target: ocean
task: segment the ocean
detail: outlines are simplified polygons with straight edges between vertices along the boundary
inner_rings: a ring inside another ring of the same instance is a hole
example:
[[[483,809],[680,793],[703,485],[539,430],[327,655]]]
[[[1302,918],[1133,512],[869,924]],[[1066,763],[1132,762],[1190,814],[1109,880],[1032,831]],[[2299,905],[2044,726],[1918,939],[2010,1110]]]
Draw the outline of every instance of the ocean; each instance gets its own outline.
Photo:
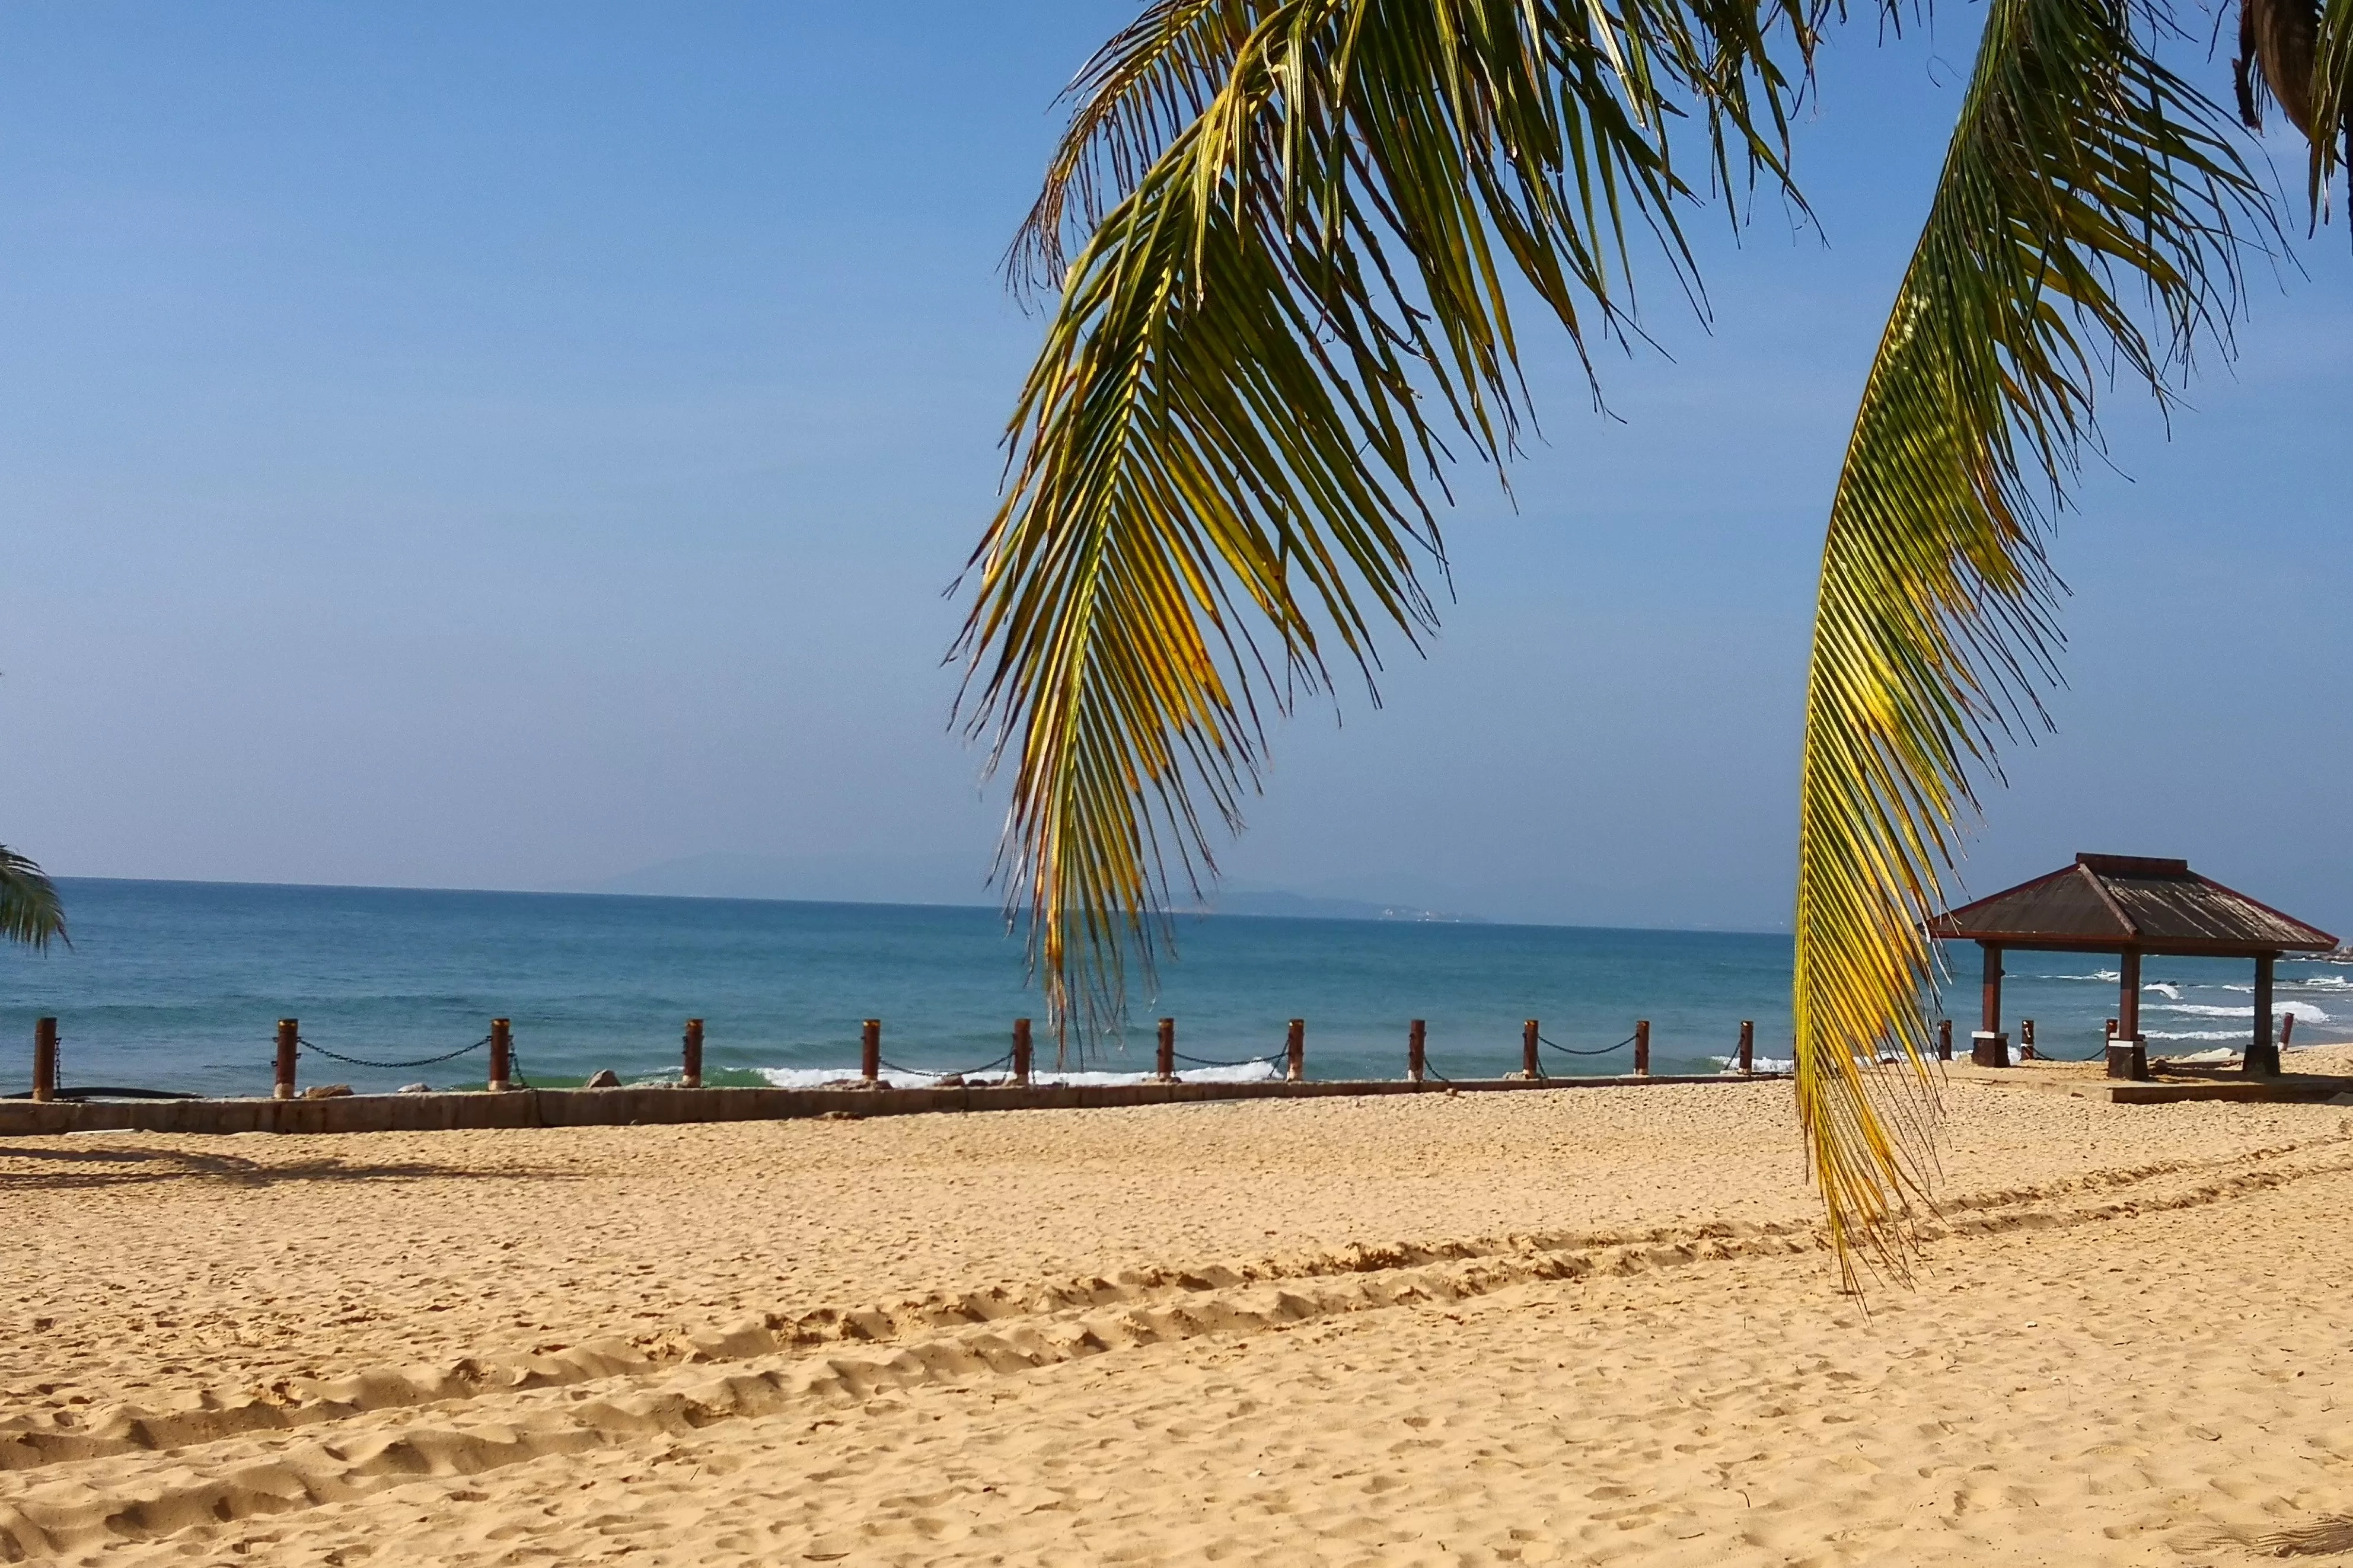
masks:
[[[33,1020],[59,1017],[63,1082],[224,1094],[269,1092],[276,1019],[295,1016],[313,1050],[394,1064],[464,1049],[506,1016],[528,1080],[560,1087],[607,1068],[632,1082],[676,1078],[683,1020],[706,1020],[706,1082],[805,1086],[855,1072],[862,1019],[883,1020],[883,1057],[902,1082],[984,1066],[1006,1054],[1013,1018],[1043,1014],[1020,948],[996,910],[969,908],[61,879],[74,943],[42,955],[0,951],[0,1094],[28,1088]],[[1628,1071],[1634,1020],[1651,1021],[1653,1072],[1715,1071],[1734,1050],[1741,1020],[1754,1020],[1759,1067],[1787,1064],[1791,942],[1788,935],[1212,916],[1179,921],[1175,957],[1133,985],[1129,1027],[1065,1067],[1092,1078],[1128,1079],[1151,1070],[1155,1018],[1175,1016],[1180,1054],[1224,1067],[1187,1067],[1187,1076],[1262,1077],[1293,1017],[1305,1018],[1308,1076],[1322,1079],[1403,1077],[1409,1019],[1426,1019],[1430,1069],[1458,1079],[1518,1071],[1522,1020],[1535,1016],[1551,1042],[1546,1068],[1561,1077]],[[2155,1048],[2172,1054],[2244,1044],[2253,1018],[2248,964],[2149,960],[2142,1024]],[[2113,961],[2017,952],[2005,992],[2009,1019],[2035,1018],[2045,1055],[2095,1056],[2116,1001]],[[2353,973],[2344,966],[2283,962],[2278,999],[2304,1042],[2353,1034]],[[306,1052],[302,1082],[345,1082],[361,1090],[480,1085],[486,1072],[480,1049],[433,1065],[364,1067]],[[1976,1005],[1976,952],[1954,954],[1956,1036],[1964,1052]],[[1037,1060],[1041,1076],[1055,1059],[1041,1020]]]

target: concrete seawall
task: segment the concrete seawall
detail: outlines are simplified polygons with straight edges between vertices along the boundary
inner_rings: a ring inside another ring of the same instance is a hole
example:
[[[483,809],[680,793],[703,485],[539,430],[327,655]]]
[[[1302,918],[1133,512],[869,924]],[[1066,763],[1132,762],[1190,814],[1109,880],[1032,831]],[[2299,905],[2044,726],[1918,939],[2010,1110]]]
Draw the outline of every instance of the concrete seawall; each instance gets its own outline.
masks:
[[[0,1100],[0,1135],[37,1135],[114,1130],[176,1133],[322,1133],[681,1123],[1127,1106],[1381,1095],[1567,1090],[1672,1084],[1739,1084],[1787,1078],[1785,1073],[1543,1079],[1497,1079],[1415,1083],[1404,1080],[1130,1083],[1095,1086],[965,1087],[801,1089],[658,1087],[340,1096],[322,1100],[208,1099],[166,1100]]]

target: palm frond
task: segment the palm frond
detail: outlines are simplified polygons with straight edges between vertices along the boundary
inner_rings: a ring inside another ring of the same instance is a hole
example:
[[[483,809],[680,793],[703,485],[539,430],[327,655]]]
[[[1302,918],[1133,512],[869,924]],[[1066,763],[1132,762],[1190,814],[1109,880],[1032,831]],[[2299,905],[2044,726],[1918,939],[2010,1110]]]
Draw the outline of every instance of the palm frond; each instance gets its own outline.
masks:
[[[1802,763],[1795,1002],[1799,1100],[1811,1159],[1842,1261],[1857,1238],[1901,1268],[1900,1215],[1921,1190],[1928,1001],[1936,977],[1922,921],[1940,905],[1960,832],[1976,810],[1972,782],[1996,769],[1996,742],[2044,721],[2039,697],[2060,640],[2052,615],[2062,587],[2044,552],[2048,526],[2096,436],[2093,395],[2101,377],[2120,369],[2163,397],[2201,332],[2221,345],[2238,303],[2242,239],[2269,230],[2269,207],[2232,143],[2226,114],[2153,58],[2149,35],[2162,21],[2125,0],[1993,0],[1970,85],[1927,217],[1873,363],[1830,515],[1810,662]],[[1894,1073],[1874,1065],[1892,1053],[1910,1065]]]
[[[52,939],[69,942],[62,904],[52,883],[35,862],[21,854],[0,844],[0,940],[12,941],[42,952]]]
[[[2318,17],[2314,55],[2310,136],[2309,199],[2316,218],[2325,212],[2327,191],[2337,171],[2353,153],[2353,0],[2325,0]]]
[[[1805,46],[1805,16],[1749,0],[1168,0],[1100,58],[1025,243],[1049,259],[1073,190],[1084,208],[1110,180],[1120,190],[1075,261],[1012,422],[1009,493],[971,562],[978,587],[962,640],[974,731],[1018,756],[1001,866],[1058,1022],[1078,998],[1090,1022],[1115,1014],[1128,955],[1149,956],[1173,885],[1214,872],[1213,832],[1236,830],[1264,757],[1264,717],[1329,684],[1331,652],[1373,678],[1377,629],[1418,640],[1435,624],[1421,562],[1444,563],[1430,498],[1457,437],[1480,461],[1502,463],[1523,417],[1510,291],[1528,288],[1578,345],[1625,328],[1630,237],[1647,233],[1688,277],[1675,204],[1689,194],[1667,127],[1679,116],[1719,184],[1741,169],[1778,178],[1780,131],[1794,93],[1766,47],[1776,16]]]

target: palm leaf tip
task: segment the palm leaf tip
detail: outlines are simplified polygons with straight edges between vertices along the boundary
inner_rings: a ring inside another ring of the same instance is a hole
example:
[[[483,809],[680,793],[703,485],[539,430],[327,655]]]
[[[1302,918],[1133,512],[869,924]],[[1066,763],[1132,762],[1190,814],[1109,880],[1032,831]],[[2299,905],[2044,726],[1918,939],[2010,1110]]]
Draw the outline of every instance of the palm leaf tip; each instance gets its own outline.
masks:
[[[2044,552],[2049,525],[2095,431],[2093,396],[2109,363],[2167,397],[2201,332],[2222,345],[2239,303],[2241,246],[2277,235],[2266,197],[2232,142],[2227,114],[2152,58],[2145,35],[2164,21],[2130,0],[1995,0],[1936,195],[1866,381],[1827,528],[1810,673],[1801,774],[1796,1000],[1799,1106],[1842,1268],[1852,1281],[1853,1245],[1900,1271],[1905,1221],[1926,1194],[1933,1151],[1934,1091],[1926,1063],[1936,962],[1925,930],[1977,807],[1972,780],[1994,773],[1997,744],[2047,724],[2039,692],[2054,676],[2060,584]],[[2117,285],[2136,281],[2137,310]]]
[[[0,846],[0,938],[27,946],[37,952],[45,950],[52,939],[70,944],[62,903],[51,880],[32,859],[5,846]]]

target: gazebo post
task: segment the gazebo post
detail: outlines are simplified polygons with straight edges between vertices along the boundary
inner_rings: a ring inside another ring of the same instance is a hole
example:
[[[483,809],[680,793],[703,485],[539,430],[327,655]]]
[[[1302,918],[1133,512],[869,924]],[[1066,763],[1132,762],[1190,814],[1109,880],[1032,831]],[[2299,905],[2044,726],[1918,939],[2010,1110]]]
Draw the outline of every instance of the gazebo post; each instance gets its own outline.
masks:
[[[2119,1011],[2116,1037],[2109,1042],[2107,1077],[2140,1079],[2147,1078],[2145,1041],[2140,1030],[2139,1000],[2142,984],[2142,952],[2138,948],[2127,946],[2120,951]]]
[[[1981,1026],[1972,1039],[1972,1063],[1978,1067],[2006,1068],[2010,1065],[2006,1037],[2000,1031],[2003,947],[1998,942],[1981,942],[1984,961],[1983,969]]]
[[[2275,953],[2266,952],[2256,955],[2253,994],[2253,1037],[2244,1059],[2244,1072],[2249,1076],[2277,1076],[2282,1070],[2278,1048],[2274,1038],[2274,994]]]

